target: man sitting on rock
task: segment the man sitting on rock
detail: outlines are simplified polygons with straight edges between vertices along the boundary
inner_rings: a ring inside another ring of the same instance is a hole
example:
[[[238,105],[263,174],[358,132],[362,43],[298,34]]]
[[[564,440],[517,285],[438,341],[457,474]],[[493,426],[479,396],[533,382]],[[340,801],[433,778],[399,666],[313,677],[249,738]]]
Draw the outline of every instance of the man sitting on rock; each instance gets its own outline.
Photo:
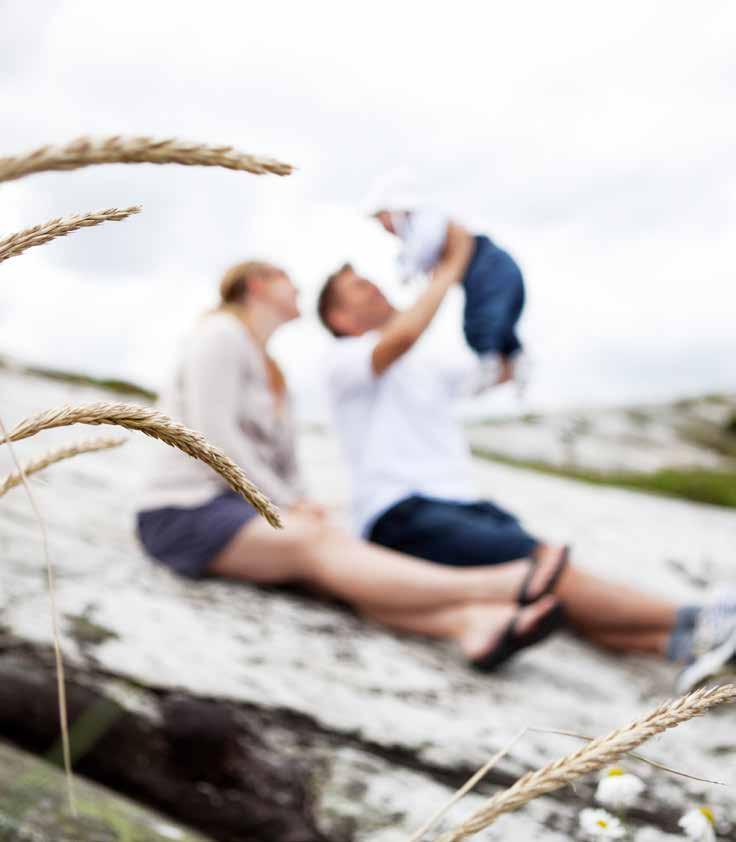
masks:
[[[650,652],[690,664],[678,685],[684,689],[727,662],[736,650],[736,606],[683,607],[598,578],[568,563],[568,548],[548,544],[526,531],[514,516],[493,503],[478,500],[473,489],[469,448],[454,413],[457,396],[473,389],[473,372],[427,356],[417,343],[433,319],[448,291],[464,277],[471,256],[472,243],[449,228],[444,254],[427,285],[410,308],[398,312],[374,283],[362,277],[347,263],[328,278],[319,296],[318,309],[322,323],[337,338],[329,364],[328,385],[337,429],[352,476],[352,510],[356,530],[369,541],[418,557],[449,566],[499,565],[518,586],[517,602],[523,605],[554,594],[572,627],[597,643],[624,652]],[[511,627],[488,661],[504,660],[508,649],[520,648],[528,642]],[[531,594],[522,573],[531,564],[537,585]],[[414,615],[406,620],[416,632],[422,620]],[[546,623],[561,622],[562,613],[546,616]],[[393,626],[401,626],[401,611],[389,618]]]

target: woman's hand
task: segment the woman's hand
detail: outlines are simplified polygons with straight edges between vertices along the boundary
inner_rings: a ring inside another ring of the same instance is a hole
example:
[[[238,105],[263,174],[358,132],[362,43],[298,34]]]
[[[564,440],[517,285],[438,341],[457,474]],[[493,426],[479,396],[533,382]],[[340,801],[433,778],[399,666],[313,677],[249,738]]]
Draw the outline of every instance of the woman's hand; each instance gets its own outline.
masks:
[[[289,510],[294,513],[307,515],[324,521],[328,519],[329,515],[329,510],[324,506],[316,502],[304,499],[301,499],[292,504]]]

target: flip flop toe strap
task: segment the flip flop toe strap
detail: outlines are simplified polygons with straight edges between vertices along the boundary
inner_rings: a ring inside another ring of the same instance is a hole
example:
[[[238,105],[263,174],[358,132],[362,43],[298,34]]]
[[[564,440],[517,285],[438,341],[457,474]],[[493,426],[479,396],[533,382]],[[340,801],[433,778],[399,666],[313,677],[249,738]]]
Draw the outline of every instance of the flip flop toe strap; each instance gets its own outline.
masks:
[[[525,577],[519,592],[518,604],[524,606],[532,604],[541,598],[553,592],[559,580],[569,561],[570,549],[569,545],[565,545],[561,550],[555,568],[544,585],[540,593],[533,597],[529,593],[532,580],[540,562],[536,559],[532,559],[529,571]]]
[[[519,611],[507,625],[498,644],[487,654],[470,662],[475,669],[484,672],[493,671],[511,658],[520,651],[544,640],[566,623],[566,618],[563,606],[558,603],[539,619],[527,632],[520,634],[516,633],[516,625],[520,616]]]

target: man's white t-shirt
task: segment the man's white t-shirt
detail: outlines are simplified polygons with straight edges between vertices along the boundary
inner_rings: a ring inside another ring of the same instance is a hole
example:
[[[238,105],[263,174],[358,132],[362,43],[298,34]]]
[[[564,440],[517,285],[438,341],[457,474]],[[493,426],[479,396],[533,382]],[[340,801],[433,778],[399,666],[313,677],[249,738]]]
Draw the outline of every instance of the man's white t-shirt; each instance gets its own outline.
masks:
[[[373,374],[371,357],[380,334],[371,332],[360,337],[343,338],[335,341],[328,369],[328,386],[333,415],[351,474],[353,519],[356,530],[366,537],[379,515],[411,494],[465,501],[473,499],[470,454],[461,426],[454,413],[455,398],[461,395],[473,373],[473,363],[438,361],[428,356],[421,342],[397,360],[380,377]]]

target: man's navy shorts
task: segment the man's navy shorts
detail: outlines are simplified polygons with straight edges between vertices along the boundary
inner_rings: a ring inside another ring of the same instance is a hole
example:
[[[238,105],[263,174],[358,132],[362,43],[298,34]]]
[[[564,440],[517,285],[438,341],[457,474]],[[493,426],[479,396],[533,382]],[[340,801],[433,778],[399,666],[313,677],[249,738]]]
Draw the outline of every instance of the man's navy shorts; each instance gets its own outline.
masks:
[[[416,495],[404,499],[379,516],[370,531],[369,540],[389,548],[431,561],[454,566],[493,565],[531,556],[539,541],[524,530],[517,519],[509,513],[487,501],[465,503]]]

